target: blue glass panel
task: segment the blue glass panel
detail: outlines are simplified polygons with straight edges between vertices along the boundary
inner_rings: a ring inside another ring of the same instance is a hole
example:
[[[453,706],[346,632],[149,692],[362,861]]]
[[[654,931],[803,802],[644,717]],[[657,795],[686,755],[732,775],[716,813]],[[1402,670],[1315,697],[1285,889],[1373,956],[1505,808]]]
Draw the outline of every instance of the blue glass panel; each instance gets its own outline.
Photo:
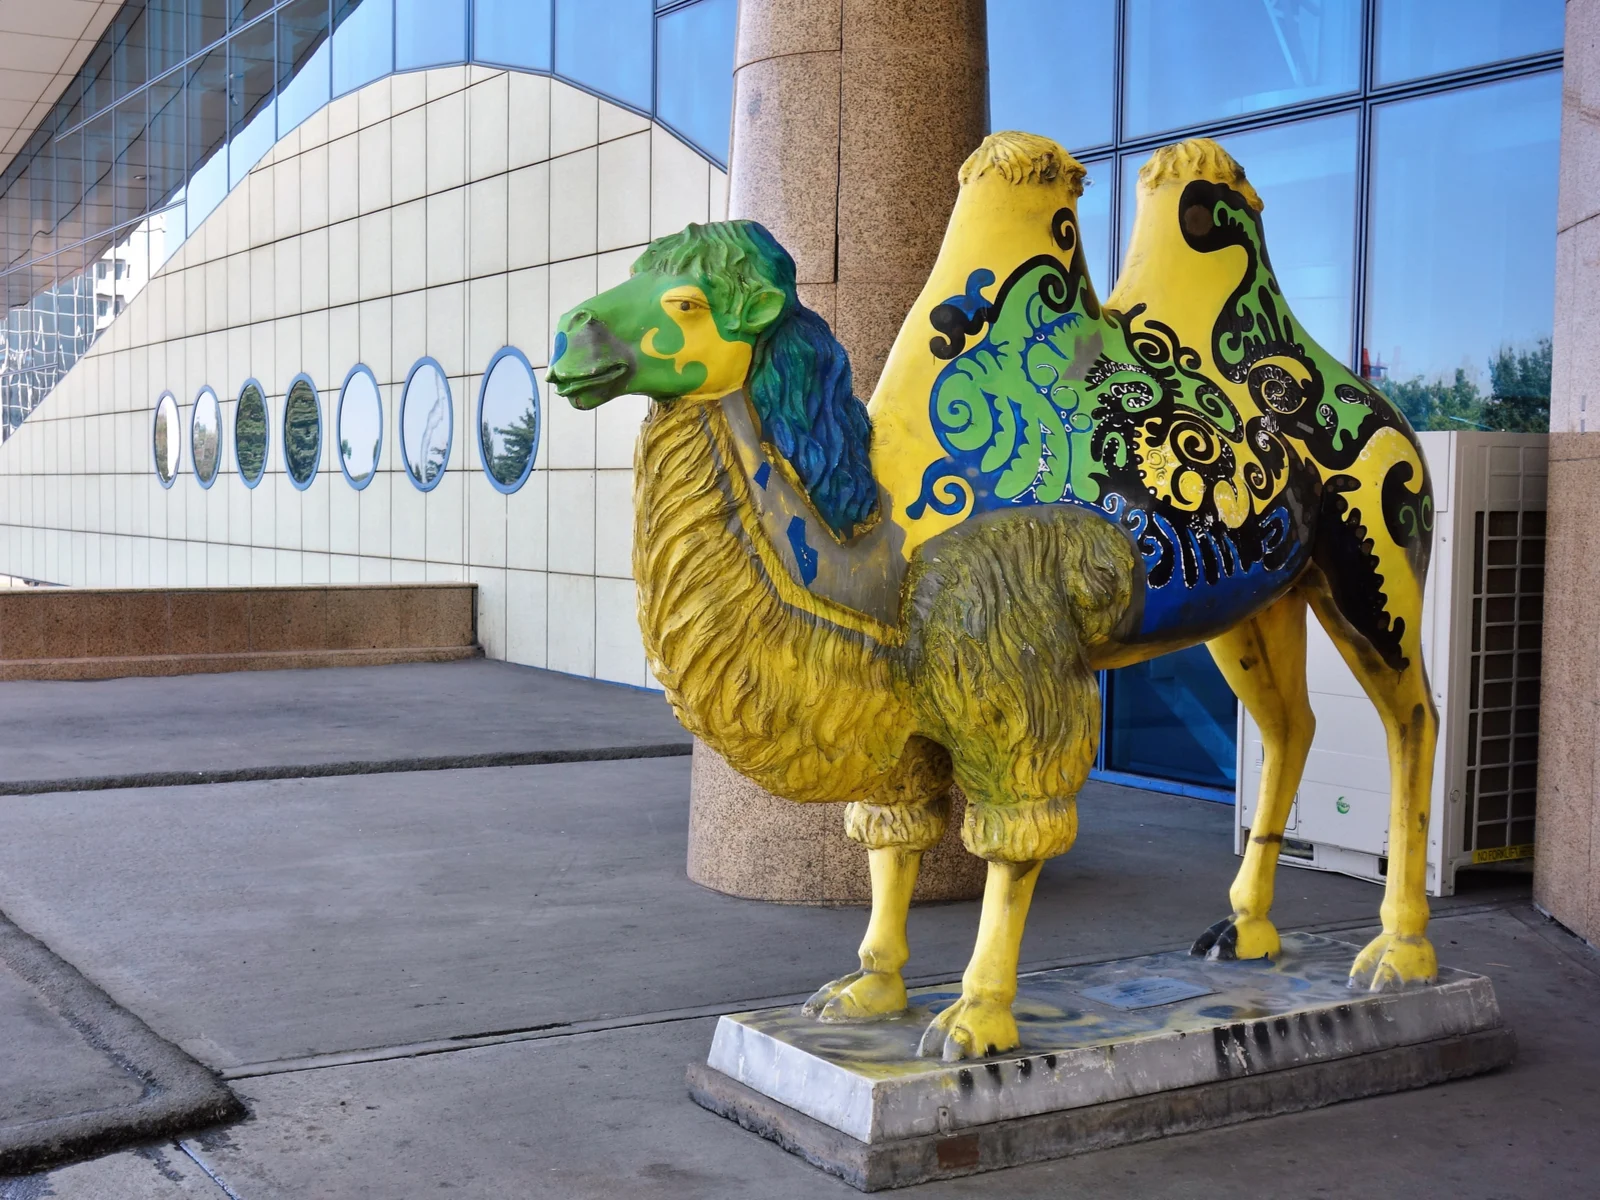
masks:
[[[174,72],[152,84],[149,93],[150,127],[148,161],[149,173],[148,188],[151,204],[164,204],[181,189],[186,175],[187,160],[185,143],[183,77],[181,72]]]
[[[119,99],[147,81],[149,23],[145,0],[130,0],[118,13],[105,35],[114,41],[115,47],[111,64],[114,94]]]
[[[657,115],[668,125],[689,138],[720,163],[727,163],[733,88],[732,78],[737,12],[736,0],[701,0],[696,4],[658,18],[657,68],[658,72]]]
[[[185,57],[184,34],[187,13],[185,0],[149,0],[148,19],[149,73],[156,76],[178,64]]]
[[[1236,774],[1237,712],[1235,698],[1203,645],[1109,672],[1107,678],[1105,753],[1106,766],[1113,770],[1232,790]]]
[[[278,123],[280,136],[294,128],[328,102],[330,95],[329,7],[326,0],[292,0],[277,12]]]
[[[560,0],[556,7],[554,68],[559,75],[646,112],[651,107],[652,85],[653,0]]]
[[[1386,84],[1536,53],[1557,50],[1563,46],[1564,0],[1379,0],[1377,20],[1376,83]]]
[[[187,53],[191,55],[221,39],[227,31],[228,0],[188,0],[188,14]]]
[[[991,130],[1017,129],[1048,136],[1070,149],[1111,142],[1113,127],[1116,0],[988,0],[990,123]],[[1071,63],[1070,76],[1062,71],[1063,63]]]
[[[466,61],[467,0],[395,0],[395,48],[396,70],[404,70]]]
[[[1446,429],[1484,421],[1478,405],[1495,383],[1489,363],[1502,348],[1543,355],[1544,389],[1548,396],[1548,341],[1552,331],[1558,146],[1561,111],[1561,76],[1554,72],[1380,106],[1374,111],[1364,364],[1416,422]],[[1462,189],[1461,168],[1470,163],[1492,164],[1492,184]]]
[[[1358,113],[1352,112],[1222,137],[1219,141],[1240,163],[1264,202],[1263,225],[1272,264],[1292,311],[1312,337],[1340,361],[1351,361],[1356,224]],[[1137,174],[1148,154],[1124,155],[1121,244],[1125,255],[1135,214]]]
[[[478,61],[547,72],[551,65],[551,0],[474,0],[473,58]]]
[[[246,24],[272,9],[274,0],[228,0],[229,16],[229,29],[236,29]]]
[[[1124,135],[1138,136],[1355,90],[1359,83],[1361,0],[1272,0],[1266,3],[1195,4],[1193,0],[1128,0],[1125,35]]]
[[[1111,222],[1114,169],[1112,159],[1085,162],[1088,174],[1084,191],[1078,201],[1077,210],[1086,265],[1097,296],[1103,299],[1110,294],[1113,284],[1110,261],[1112,245]]]
[[[393,0],[337,0],[334,11],[335,29],[333,40],[333,93],[339,96],[391,73],[393,64]]]
[[[273,22],[268,19],[243,28],[228,40],[229,65],[230,185],[237,184],[276,141],[275,113],[272,101],[276,76],[275,59],[276,36]]]

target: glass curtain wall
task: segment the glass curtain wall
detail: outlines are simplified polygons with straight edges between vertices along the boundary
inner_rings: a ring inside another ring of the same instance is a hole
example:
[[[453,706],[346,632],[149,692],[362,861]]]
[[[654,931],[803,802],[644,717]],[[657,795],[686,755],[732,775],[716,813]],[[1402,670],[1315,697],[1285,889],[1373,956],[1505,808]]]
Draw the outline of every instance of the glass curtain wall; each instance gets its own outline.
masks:
[[[1213,136],[1241,161],[1265,203],[1264,224],[1273,262],[1289,301],[1312,335],[1398,403],[1418,429],[1542,430],[1548,427],[1563,0],[1279,0],[1202,6],[1186,0],[988,0],[992,128],[1022,128],[1056,138],[1087,166],[1091,185],[1079,203],[1085,251],[1099,295],[1109,294],[1133,225],[1138,171],[1153,149],[1188,136]],[[1161,779],[1222,798],[1235,784],[1236,704],[1203,647],[1106,674],[1100,772]]]
[[[6,437],[44,398],[146,281],[281,137],[335,97],[396,72],[469,61],[553,75],[661,122],[722,168],[727,161],[737,0],[200,0],[128,0],[42,123],[0,176],[0,290],[7,310],[0,328],[0,438]]]

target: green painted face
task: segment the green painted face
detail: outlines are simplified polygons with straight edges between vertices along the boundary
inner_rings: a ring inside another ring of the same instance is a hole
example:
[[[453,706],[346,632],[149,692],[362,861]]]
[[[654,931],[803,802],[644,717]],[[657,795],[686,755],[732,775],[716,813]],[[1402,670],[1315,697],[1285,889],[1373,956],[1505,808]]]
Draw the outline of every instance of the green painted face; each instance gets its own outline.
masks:
[[[645,270],[567,313],[559,323],[547,379],[578,409],[592,409],[621,394],[642,394],[659,401],[720,398],[745,384],[757,336],[783,312],[783,295],[775,289],[760,289],[732,311],[718,311],[710,297],[728,294],[696,276]]]

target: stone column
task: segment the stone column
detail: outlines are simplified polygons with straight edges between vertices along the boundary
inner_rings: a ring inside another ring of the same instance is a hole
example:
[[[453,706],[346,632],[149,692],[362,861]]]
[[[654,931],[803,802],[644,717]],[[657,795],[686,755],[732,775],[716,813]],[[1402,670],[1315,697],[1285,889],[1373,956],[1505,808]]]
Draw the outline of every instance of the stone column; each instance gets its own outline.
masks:
[[[868,398],[899,328],[934,263],[957,189],[957,169],[988,128],[985,0],[741,0],[736,57],[728,216],[762,221],[795,257],[802,300],[826,318],[850,353],[856,393]],[[802,806],[778,800],[735,773],[708,746],[695,746],[688,874],[699,883],[736,895],[794,902],[855,902],[869,896],[865,851],[843,837],[842,804]],[[959,803],[943,844],[925,856],[917,898],[966,898],[980,894],[985,866],[958,843]]]
[[[1545,605],[1543,641],[1540,750],[1534,892],[1536,902],[1554,918],[1593,944],[1600,944],[1600,625],[1595,600],[1600,594],[1600,3],[1567,3],[1558,212]]]

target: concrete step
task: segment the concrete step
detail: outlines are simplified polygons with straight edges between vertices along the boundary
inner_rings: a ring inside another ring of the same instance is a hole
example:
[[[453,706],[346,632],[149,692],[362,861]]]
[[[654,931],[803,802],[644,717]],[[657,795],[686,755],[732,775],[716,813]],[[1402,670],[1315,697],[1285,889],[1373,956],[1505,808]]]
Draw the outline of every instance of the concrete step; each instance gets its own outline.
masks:
[[[482,655],[476,639],[476,585],[468,583],[422,583],[418,584],[324,585],[249,588],[117,589],[28,588],[0,590],[0,680],[76,680],[254,670],[448,661]]]

